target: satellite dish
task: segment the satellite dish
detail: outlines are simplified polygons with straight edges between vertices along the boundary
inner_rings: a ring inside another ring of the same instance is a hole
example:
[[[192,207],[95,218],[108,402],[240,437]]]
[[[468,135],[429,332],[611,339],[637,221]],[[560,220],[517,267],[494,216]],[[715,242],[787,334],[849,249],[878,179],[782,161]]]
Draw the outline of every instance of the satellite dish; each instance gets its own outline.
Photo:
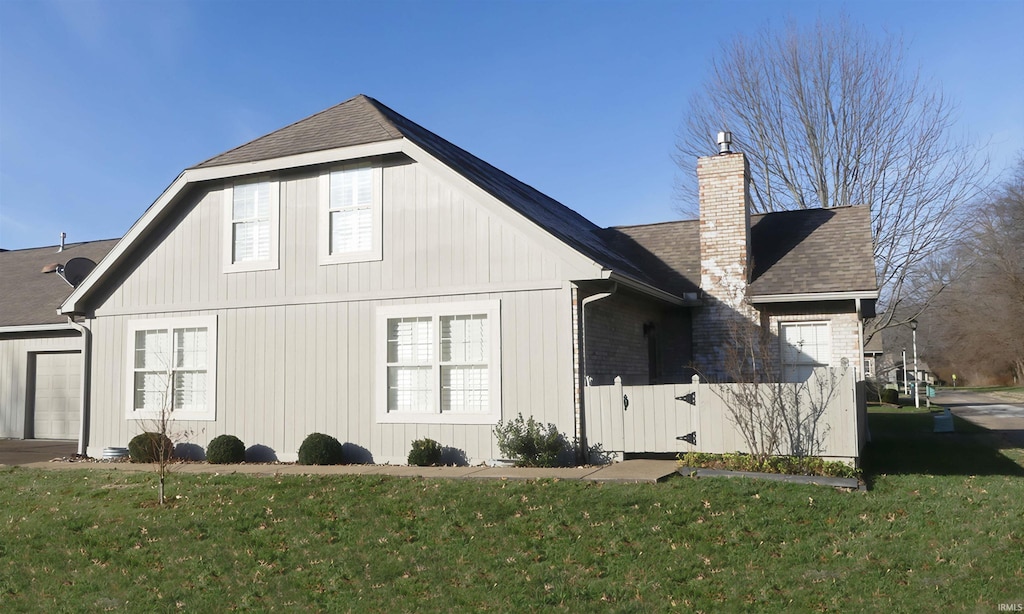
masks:
[[[74,287],[78,286],[95,267],[96,263],[87,258],[81,257],[71,258],[63,267],[62,274],[67,282]]]

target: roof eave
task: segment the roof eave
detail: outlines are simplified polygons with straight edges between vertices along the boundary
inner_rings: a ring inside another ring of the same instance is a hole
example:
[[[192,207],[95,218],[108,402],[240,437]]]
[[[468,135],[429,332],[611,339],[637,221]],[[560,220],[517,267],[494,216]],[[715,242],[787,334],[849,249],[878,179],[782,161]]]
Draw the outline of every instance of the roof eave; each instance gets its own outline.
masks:
[[[865,300],[878,298],[879,294],[877,290],[861,290],[855,291],[812,292],[802,293],[753,295],[749,296],[750,302],[755,304],[762,303],[814,302],[819,301],[835,301],[860,299]]]
[[[673,305],[678,306],[696,306],[703,303],[698,298],[688,298],[685,296],[678,296],[656,287],[623,274],[610,270],[606,269],[601,273],[604,278],[648,295]],[[690,293],[696,295],[698,293]]]
[[[188,187],[198,183],[314,165],[402,152],[402,138],[347,147],[324,150],[259,161],[189,169],[183,171],[134,224],[124,236],[62,304],[58,310],[61,315],[84,315],[84,309],[81,303],[95,285],[116,267],[152,225],[162,219],[165,212]]]
[[[71,330],[76,330],[72,325],[65,323],[53,323],[51,324],[36,324],[22,325],[0,326],[0,334],[11,333],[49,332]]]

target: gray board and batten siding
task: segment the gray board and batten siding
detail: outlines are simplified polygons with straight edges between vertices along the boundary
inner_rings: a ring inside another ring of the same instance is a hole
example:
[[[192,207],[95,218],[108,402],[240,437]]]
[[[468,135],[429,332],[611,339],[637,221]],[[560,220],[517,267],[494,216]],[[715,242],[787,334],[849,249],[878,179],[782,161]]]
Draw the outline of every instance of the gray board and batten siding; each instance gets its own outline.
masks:
[[[224,273],[223,182],[195,185],[174,214],[130,256],[134,266],[127,267],[93,299],[94,375],[89,453],[95,456],[105,446],[122,446],[146,424],[125,418],[129,320],[202,315],[217,316],[216,420],[175,423],[174,428],[189,435],[189,442],[202,445],[222,433],[237,435],[247,444],[271,447],[282,461],[293,459],[304,436],[323,431],[363,449],[374,462],[405,462],[411,440],[427,437],[463,451],[470,461],[498,457],[490,425],[378,424],[375,418],[377,346],[374,337],[376,308],[389,305],[497,300],[500,304],[502,417],[513,417],[520,411],[572,434],[575,387],[571,278],[599,278],[602,269],[439,163],[390,158],[383,166],[383,251],[381,261],[320,265],[317,251],[319,170],[280,173],[279,267],[274,270]]]

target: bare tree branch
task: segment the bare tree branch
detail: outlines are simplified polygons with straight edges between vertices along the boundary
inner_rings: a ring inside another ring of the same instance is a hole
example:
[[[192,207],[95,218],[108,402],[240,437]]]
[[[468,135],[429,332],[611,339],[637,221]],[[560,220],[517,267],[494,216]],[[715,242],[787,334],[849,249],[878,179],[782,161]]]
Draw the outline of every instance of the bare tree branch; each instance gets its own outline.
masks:
[[[869,204],[872,210],[876,270],[884,309],[872,330],[905,323],[907,297],[921,289],[912,287],[914,271],[933,255],[948,249],[959,236],[964,206],[980,195],[987,165],[973,145],[952,137],[955,106],[938,89],[923,81],[919,72],[907,66],[900,37],[873,38],[844,19],[804,30],[791,23],[782,31],[765,27],[756,37],[738,37],[723,47],[713,61],[706,86],[690,102],[677,142],[677,163],[690,170],[694,158],[715,151],[714,134],[723,128],[732,131],[734,144],[750,157],[753,208],[759,212]],[[684,211],[693,214],[696,207],[692,178],[683,183]]]

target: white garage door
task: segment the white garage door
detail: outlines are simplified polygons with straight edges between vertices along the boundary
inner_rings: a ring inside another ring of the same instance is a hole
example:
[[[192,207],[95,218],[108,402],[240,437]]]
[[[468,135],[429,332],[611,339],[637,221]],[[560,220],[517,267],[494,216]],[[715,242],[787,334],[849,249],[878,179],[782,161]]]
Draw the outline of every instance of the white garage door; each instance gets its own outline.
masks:
[[[67,353],[35,354],[36,369],[34,410],[34,437],[40,439],[77,439],[79,435],[79,419],[81,363],[80,352]]]

